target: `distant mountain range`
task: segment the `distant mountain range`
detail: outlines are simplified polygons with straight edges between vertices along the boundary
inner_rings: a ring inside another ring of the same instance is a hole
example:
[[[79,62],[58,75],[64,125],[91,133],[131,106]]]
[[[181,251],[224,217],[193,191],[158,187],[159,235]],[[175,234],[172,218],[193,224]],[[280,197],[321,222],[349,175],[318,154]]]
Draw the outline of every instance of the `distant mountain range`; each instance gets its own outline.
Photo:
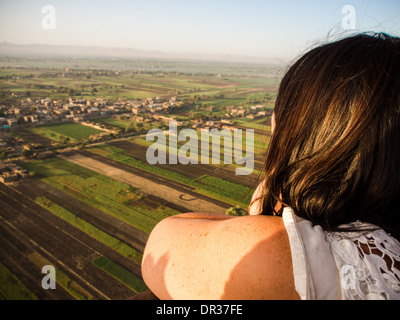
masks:
[[[136,58],[159,59],[200,60],[216,61],[235,62],[258,63],[267,64],[283,64],[288,62],[282,59],[270,57],[257,57],[234,55],[203,54],[189,53],[169,53],[158,51],[153,51],[129,48],[102,47],[86,46],[53,45],[39,44],[15,44],[3,41],[0,45],[0,56],[21,57],[64,57],[117,58],[132,59]]]

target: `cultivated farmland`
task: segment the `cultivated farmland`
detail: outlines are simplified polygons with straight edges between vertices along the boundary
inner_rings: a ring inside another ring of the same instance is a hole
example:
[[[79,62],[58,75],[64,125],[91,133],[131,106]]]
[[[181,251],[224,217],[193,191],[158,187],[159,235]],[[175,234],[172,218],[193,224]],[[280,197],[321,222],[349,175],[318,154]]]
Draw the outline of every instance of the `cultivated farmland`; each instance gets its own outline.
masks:
[[[55,153],[39,158],[18,158],[14,161],[28,171],[30,175],[18,184],[0,184],[0,239],[2,246],[0,253],[0,299],[127,299],[147,289],[141,277],[141,259],[149,234],[156,224],[164,218],[185,212],[208,212],[223,214],[233,206],[247,207],[262,167],[263,156],[269,141],[269,126],[262,123],[266,120],[231,116],[231,126],[243,129],[254,129],[255,166],[253,174],[246,176],[235,176],[235,164],[211,164],[212,155],[209,164],[164,164],[150,165],[145,156],[150,143],[142,133],[165,123],[147,118],[136,120],[124,114],[132,111],[132,107],[111,116],[92,120],[120,129],[125,134],[133,124],[142,130],[121,138],[93,143],[88,137],[105,132],[77,122],[59,122],[49,125],[19,125],[6,132],[20,139],[28,149],[33,144],[38,151],[52,149]],[[29,60],[19,62],[21,67],[0,69],[0,84],[3,90],[0,100],[7,105],[18,103],[16,96],[28,93],[32,97],[48,97],[59,101],[70,98],[98,103],[109,100],[115,105],[130,98],[132,104],[138,99],[153,97],[174,98],[185,102],[182,107],[163,115],[193,125],[200,117],[203,122],[216,121],[238,106],[244,105],[249,110],[252,105],[262,103],[271,108],[276,86],[275,70],[239,65],[234,68],[224,64],[198,64],[171,62],[148,65],[142,61],[142,69],[120,68],[114,71],[115,61],[100,61],[102,69],[84,69],[90,61],[73,62],[80,66],[66,71],[58,68],[60,61],[47,61],[47,68],[33,68]],[[57,289],[45,291],[41,284],[43,277],[42,268],[47,265],[55,266]],[[50,112],[50,107],[40,106],[41,110]]]

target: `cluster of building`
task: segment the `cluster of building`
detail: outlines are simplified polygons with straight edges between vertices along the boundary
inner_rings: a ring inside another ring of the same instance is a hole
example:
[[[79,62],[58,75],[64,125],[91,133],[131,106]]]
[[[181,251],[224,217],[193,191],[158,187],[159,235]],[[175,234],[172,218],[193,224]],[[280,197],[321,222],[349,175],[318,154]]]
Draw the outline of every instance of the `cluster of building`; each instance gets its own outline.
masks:
[[[36,99],[30,98],[24,99],[16,106],[9,107],[4,105],[0,105],[0,129],[7,129],[18,126],[33,125],[43,125],[65,121],[85,122],[98,118],[116,116],[123,114],[124,117],[131,117],[135,120],[148,122],[155,118],[163,119],[162,115],[168,113],[173,113],[174,109],[181,106],[184,102],[180,101],[175,97],[165,98],[158,97],[132,101],[128,100],[123,100],[116,102],[111,102],[103,98],[98,98],[90,100],[69,98],[68,103],[47,98],[42,98]],[[244,117],[255,119],[265,117],[269,115],[270,111],[265,109],[265,105],[256,105],[251,107],[235,106],[226,107],[226,113],[222,120],[228,120],[239,117]],[[202,109],[213,113],[215,108],[212,106],[207,106]],[[165,122],[171,120],[171,118],[165,118]],[[201,118],[197,122],[202,122]]]
[[[174,97],[169,99],[157,98],[149,98],[141,100],[111,102],[103,98],[99,98],[90,100],[82,99],[74,99],[70,98],[68,103],[61,101],[53,100],[49,98],[37,99],[30,98],[22,100],[18,106],[14,106],[8,107],[4,105],[0,105],[0,128],[6,129],[21,125],[34,124],[39,125],[48,124],[65,121],[72,121],[79,122],[96,118],[105,117],[128,112],[129,113],[137,114],[149,112],[150,113],[155,113],[179,106],[183,103],[179,101]]]
[[[29,176],[29,172],[25,169],[21,168],[21,167],[14,163],[7,163],[7,164],[0,162],[0,182],[7,184],[13,184],[17,183],[28,176]]]
[[[237,107],[231,106],[226,108],[227,113],[225,115],[228,117],[244,117],[252,119],[258,119],[266,117],[271,115],[271,110],[265,110],[265,106],[263,105],[254,105],[249,108],[245,108],[242,106]]]
[[[11,137],[7,137],[7,139],[2,136],[0,138],[0,151],[5,152],[8,154],[6,155],[12,154],[16,152],[15,145],[15,138]]]
[[[132,113],[124,113],[112,116],[117,119],[128,119],[134,122],[149,123],[160,122],[167,126],[168,126],[170,121],[176,121],[178,126],[183,126],[195,129],[226,129],[224,128],[232,129],[234,126],[234,120],[239,117],[245,117],[251,119],[265,118],[271,115],[272,112],[269,108],[267,111],[264,105],[256,105],[249,108],[246,108],[242,106],[237,107],[233,106],[227,107],[225,108],[226,112],[224,116],[211,120],[206,117],[191,118],[189,121],[185,121],[179,120],[179,117],[168,115],[163,112],[166,107],[164,103],[162,106],[150,109],[142,105],[135,105],[132,109]],[[103,130],[113,131],[113,128],[105,124],[97,123],[92,123],[88,122],[80,122],[83,124],[88,125]],[[210,106],[205,106],[202,111],[214,112],[215,107]]]

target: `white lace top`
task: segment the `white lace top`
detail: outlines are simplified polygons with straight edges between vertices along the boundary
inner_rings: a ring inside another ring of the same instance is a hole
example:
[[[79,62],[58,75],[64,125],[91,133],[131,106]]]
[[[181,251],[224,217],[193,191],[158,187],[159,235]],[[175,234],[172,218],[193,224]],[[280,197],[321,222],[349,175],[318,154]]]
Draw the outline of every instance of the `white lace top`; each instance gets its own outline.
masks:
[[[381,229],[375,227],[375,230],[369,231],[337,232],[326,232],[319,226],[313,225],[310,221],[297,217],[291,208],[285,208],[283,212],[283,219],[289,238],[293,263],[293,269],[296,289],[302,300],[342,299],[346,300],[391,299],[400,300],[400,242]],[[373,225],[359,222],[351,224],[359,229],[374,227]]]

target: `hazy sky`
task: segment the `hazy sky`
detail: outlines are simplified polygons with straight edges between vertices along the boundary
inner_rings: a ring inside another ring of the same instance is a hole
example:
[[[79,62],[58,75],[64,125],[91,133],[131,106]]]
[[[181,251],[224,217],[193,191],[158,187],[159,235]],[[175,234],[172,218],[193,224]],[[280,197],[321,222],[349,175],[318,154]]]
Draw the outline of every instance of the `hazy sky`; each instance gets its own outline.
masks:
[[[103,0],[0,0],[0,42],[5,41],[20,44],[29,44],[33,43],[123,47],[169,52],[230,54],[267,57],[291,57],[302,52],[319,40],[326,40],[349,31],[342,29],[342,19],[350,23],[348,12],[342,13],[342,8],[346,5],[352,5],[355,9],[355,28],[350,31],[380,31],[400,35],[400,0],[351,0],[347,1],[329,0],[280,0],[276,1],[264,0],[132,0],[128,1],[116,0],[109,1]],[[41,12],[44,5],[52,5],[55,10],[55,29],[44,29],[42,23],[47,15]]]

